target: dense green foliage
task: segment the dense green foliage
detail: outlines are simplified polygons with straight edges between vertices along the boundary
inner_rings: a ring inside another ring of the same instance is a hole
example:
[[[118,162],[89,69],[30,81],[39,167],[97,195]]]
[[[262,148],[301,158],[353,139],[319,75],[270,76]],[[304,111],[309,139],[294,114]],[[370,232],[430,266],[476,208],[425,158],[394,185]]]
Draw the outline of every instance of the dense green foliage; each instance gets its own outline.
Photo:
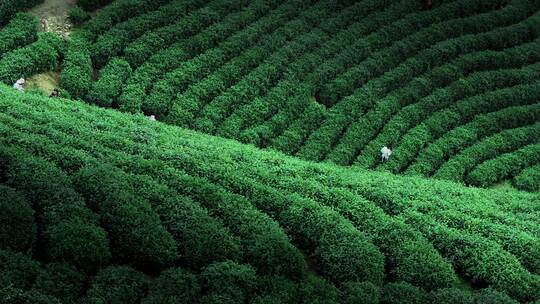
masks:
[[[77,0],[75,3],[86,11],[91,11],[110,3],[114,1],[112,0]]]
[[[0,2],[0,26],[2,26],[9,22],[13,16],[19,12],[32,7],[43,2],[45,0],[4,0]]]
[[[69,11],[69,19],[73,24],[77,26],[90,19],[90,14],[82,9],[80,6],[73,6]]]
[[[69,43],[62,65],[62,71],[60,77],[60,86],[67,91],[71,98],[76,99],[83,99],[90,90],[92,86],[92,65],[87,41],[81,38],[73,38]]]
[[[34,287],[40,294],[64,301],[83,295],[91,303],[123,301],[155,303],[169,299],[187,302],[194,298],[206,303],[241,303],[253,299],[259,302],[311,303],[317,297],[331,303],[347,302],[362,296],[373,302],[393,303],[406,300],[412,303],[423,303],[434,297],[459,297],[473,301],[482,295],[465,291],[443,292],[444,288],[459,288],[458,276],[476,286],[490,286],[499,292],[484,297],[511,297],[522,302],[539,298],[538,220],[522,208],[538,209],[529,203],[539,200],[536,196],[462,188],[454,184],[414,178],[401,178],[379,173],[357,172],[327,165],[318,165],[148,121],[139,115],[135,117],[57,99],[49,99],[29,94],[6,92],[0,96],[1,176],[7,194],[28,202],[38,217],[37,243],[46,242],[46,247],[31,247],[36,230],[20,236],[21,247],[28,255],[10,253],[12,264],[2,278],[23,291]],[[62,283],[47,282],[39,273],[44,265]],[[89,282],[89,289],[82,294],[77,280]],[[318,276],[307,275],[307,260]],[[77,238],[84,239],[84,247],[77,247]],[[148,277],[160,278],[151,282]]]
[[[536,165],[526,169],[522,171],[519,175],[515,177],[514,182],[515,186],[520,189],[533,192],[540,190],[540,165]]]
[[[38,20],[34,17],[27,14],[17,14],[5,27],[0,30],[0,58],[9,52],[29,44],[37,40]]]
[[[0,122],[0,303],[141,303],[145,304],[282,303],[416,303],[511,304],[540,302],[540,198],[540,107],[540,2],[536,0],[466,0],[434,1],[432,9],[422,9],[422,1],[332,0],[78,0],[68,17],[78,26],[66,41],[51,33],[38,33],[37,19],[20,12],[39,1],[21,1],[8,10],[2,1],[0,8],[0,50]],[[49,98],[36,91],[18,92],[10,88],[17,79],[52,70],[60,71],[61,98]],[[386,162],[380,159],[381,147],[390,146],[394,152]],[[478,189],[501,185],[531,192]]]
[[[90,41],[88,49],[94,68],[103,69],[103,74],[89,94],[74,94],[88,102],[129,112],[152,115],[167,123],[238,140],[258,147],[274,149],[306,159],[382,170],[397,173],[418,174],[468,183],[468,173],[481,163],[498,155],[485,153],[477,160],[472,154],[457,157],[457,152],[506,129],[525,127],[539,120],[536,112],[515,122],[497,120],[491,112],[509,113],[506,108],[535,104],[538,99],[540,17],[537,13],[540,3],[529,0],[455,1],[435,3],[432,10],[421,11],[421,1],[311,1],[295,0],[221,1],[165,1],[157,2],[118,0],[100,10],[97,15],[83,25],[79,35]],[[470,141],[454,146],[446,145],[456,137],[470,136],[473,120],[482,113],[500,129],[477,133]],[[395,152],[387,163],[381,164],[379,149],[385,145],[395,147]],[[118,64],[117,58],[127,60],[132,71],[107,66],[111,60]],[[468,168],[454,168],[460,158],[468,162]],[[528,137],[533,143],[539,139],[537,134]],[[75,84],[64,86],[74,92]]]
[[[113,103],[120,94],[122,85],[129,77],[132,71],[132,70],[128,62],[122,59],[117,58],[112,60],[100,71],[99,79],[95,82],[86,99],[90,102],[105,107],[109,107],[113,105]]]
[[[26,46],[12,51],[4,55],[0,60],[0,81],[7,84],[13,84],[18,78],[30,76],[37,73],[46,71],[53,70],[57,67],[61,57],[62,45],[62,41],[55,34],[47,33],[41,33],[37,41]]]

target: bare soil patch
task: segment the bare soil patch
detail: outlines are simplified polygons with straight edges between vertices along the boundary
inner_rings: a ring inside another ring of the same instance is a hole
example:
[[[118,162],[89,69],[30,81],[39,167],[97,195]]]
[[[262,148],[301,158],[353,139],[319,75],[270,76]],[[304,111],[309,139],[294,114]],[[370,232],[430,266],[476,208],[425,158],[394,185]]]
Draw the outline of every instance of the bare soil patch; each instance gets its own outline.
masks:
[[[45,2],[29,10],[30,13],[36,16],[40,19],[41,31],[54,32],[65,38],[69,37],[73,25],[68,18],[68,12],[71,6],[75,4],[76,0],[45,0]]]
[[[44,92],[47,95],[51,93],[53,89],[59,87],[60,73],[59,71],[51,71],[47,72],[34,75],[26,79],[27,83],[26,84],[27,89],[32,90],[37,89]]]

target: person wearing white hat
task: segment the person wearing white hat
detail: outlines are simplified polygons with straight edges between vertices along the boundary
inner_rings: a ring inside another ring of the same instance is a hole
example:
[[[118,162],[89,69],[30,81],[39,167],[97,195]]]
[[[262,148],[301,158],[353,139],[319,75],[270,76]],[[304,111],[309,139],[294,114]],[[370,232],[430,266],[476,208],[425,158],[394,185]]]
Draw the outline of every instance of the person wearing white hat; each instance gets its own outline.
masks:
[[[26,79],[22,78],[18,80],[17,80],[15,84],[14,83],[13,88],[18,90],[20,91],[24,91],[25,80]]]
[[[392,153],[392,150],[386,146],[384,146],[381,150],[381,162],[383,162],[387,161]]]

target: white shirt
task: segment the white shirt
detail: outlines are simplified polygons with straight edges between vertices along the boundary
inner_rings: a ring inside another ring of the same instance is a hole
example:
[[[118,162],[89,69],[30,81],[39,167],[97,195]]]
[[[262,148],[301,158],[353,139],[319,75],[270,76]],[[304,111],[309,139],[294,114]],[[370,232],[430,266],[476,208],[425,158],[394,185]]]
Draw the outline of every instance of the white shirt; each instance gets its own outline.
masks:
[[[388,158],[392,153],[392,152],[389,148],[388,149],[385,145],[381,150],[382,157],[384,158]]]
[[[151,115],[149,116],[146,117],[151,121],[156,121],[155,115]]]
[[[15,84],[14,83],[13,88],[18,90],[20,91],[24,91],[24,89],[25,79],[21,78],[22,79],[17,80]]]

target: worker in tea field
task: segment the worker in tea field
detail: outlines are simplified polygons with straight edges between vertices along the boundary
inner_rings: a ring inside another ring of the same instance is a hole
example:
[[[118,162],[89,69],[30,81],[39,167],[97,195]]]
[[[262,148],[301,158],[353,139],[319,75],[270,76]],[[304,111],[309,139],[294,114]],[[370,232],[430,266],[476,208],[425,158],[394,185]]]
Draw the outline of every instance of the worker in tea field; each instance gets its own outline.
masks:
[[[431,0],[424,0],[423,10],[424,8],[424,10],[428,10],[432,8],[433,4],[433,1]]]
[[[54,98],[56,98],[60,96],[60,93],[58,89],[53,89],[53,90],[49,97]]]
[[[15,84],[14,83],[13,88],[20,91],[24,91],[25,90],[24,86],[25,84],[25,80],[26,79],[22,78],[18,80],[17,80]]]
[[[156,121],[156,119],[155,115],[151,115],[146,117],[151,121]]]
[[[386,146],[385,146],[380,150],[381,152],[381,162],[387,161],[392,153],[392,150]]]

